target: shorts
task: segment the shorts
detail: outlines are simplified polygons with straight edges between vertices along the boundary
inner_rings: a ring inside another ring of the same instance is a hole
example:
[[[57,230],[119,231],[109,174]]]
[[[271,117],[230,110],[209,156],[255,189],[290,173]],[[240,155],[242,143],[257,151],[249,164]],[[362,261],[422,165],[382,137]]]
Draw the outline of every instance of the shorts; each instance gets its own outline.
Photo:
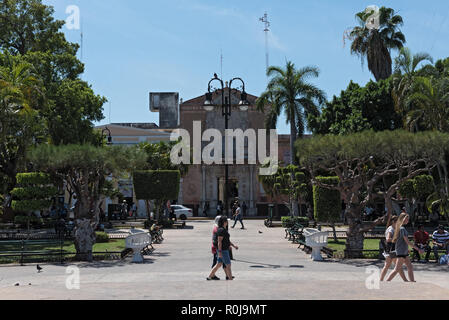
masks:
[[[409,254],[405,254],[407,255],[396,255],[397,258],[405,258],[409,257]]]
[[[231,262],[229,250],[223,250],[222,253],[222,258],[219,258],[219,254],[217,251],[217,259],[218,263],[223,263],[225,265],[231,265]]]

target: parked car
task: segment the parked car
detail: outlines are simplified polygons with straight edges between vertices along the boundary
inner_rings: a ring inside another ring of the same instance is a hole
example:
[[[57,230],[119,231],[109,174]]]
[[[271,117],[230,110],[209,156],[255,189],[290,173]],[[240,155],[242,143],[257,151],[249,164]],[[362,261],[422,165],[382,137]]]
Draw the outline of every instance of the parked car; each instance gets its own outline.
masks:
[[[193,216],[193,212],[192,209],[185,207],[181,205],[171,205],[172,210],[173,209],[177,219],[183,220],[187,220],[188,217],[192,217]]]

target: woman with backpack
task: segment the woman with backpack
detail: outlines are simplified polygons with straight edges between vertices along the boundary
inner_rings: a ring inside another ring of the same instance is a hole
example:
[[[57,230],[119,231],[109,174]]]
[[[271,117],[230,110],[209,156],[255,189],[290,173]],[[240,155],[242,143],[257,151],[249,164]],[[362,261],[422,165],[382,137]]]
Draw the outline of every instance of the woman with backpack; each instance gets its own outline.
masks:
[[[423,253],[423,250],[415,245],[410,243],[408,239],[408,233],[405,227],[409,221],[409,216],[406,212],[402,212],[398,219],[396,223],[393,239],[393,243],[395,243],[395,251],[397,259],[395,268],[386,281],[392,281],[395,276],[399,273],[403,272],[402,269],[404,262],[408,271],[409,281],[415,282],[414,275],[413,267],[409,255],[409,247],[412,247],[420,253]],[[408,282],[408,279],[402,279],[406,282]]]

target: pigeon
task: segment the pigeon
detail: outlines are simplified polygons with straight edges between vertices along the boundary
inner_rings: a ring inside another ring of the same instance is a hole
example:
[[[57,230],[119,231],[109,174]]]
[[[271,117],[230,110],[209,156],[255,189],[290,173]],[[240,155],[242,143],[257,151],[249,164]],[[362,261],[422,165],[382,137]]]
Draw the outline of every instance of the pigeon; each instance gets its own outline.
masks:
[[[42,272],[40,271],[44,269],[38,265],[36,267],[38,271],[38,273]]]
[[[258,231],[260,235],[261,234],[264,233],[262,231]]]
[[[16,283],[15,286],[20,286],[20,284],[18,283]]]

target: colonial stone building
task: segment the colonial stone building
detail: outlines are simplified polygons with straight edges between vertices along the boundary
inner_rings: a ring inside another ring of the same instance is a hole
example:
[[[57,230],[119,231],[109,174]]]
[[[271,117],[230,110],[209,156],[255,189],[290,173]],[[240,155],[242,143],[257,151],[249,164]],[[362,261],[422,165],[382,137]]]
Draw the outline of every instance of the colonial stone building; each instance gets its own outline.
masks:
[[[178,200],[180,204],[193,208],[196,215],[203,216],[206,203],[210,209],[206,212],[208,216],[215,216],[218,202],[225,200],[225,165],[208,165],[202,164],[200,165],[191,165],[188,173],[181,181],[181,192]],[[268,203],[272,201],[266,195],[258,179],[260,164],[252,165],[245,161],[244,165],[229,165],[229,202],[234,199],[238,199],[241,203],[246,202],[248,209],[247,216],[266,216],[268,212]],[[177,110],[180,114],[176,116],[179,124],[176,128],[186,129],[192,138],[194,135],[193,122],[201,122],[201,134],[208,129],[218,129],[224,138],[225,128],[225,119],[222,113],[221,107],[217,107],[212,111],[206,111],[203,106],[205,101],[204,95],[180,103],[179,106],[166,106],[170,111]],[[238,106],[240,99],[240,92],[233,90],[232,95],[232,112],[229,122],[229,129],[256,130],[265,129],[265,114],[256,110],[255,103],[258,97],[248,94],[249,107],[248,111],[241,111]],[[280,135],[278,145],[280,161],[287,163],[290,161],[289,146],[289,135]],[[213,99],[215,104],[221,104],[221,93],[215,93]],[[152,110],[159,112],[162,119],[164,112],[163,108],[152,108]],[[225,96],[228,95],[229,89],[225,87]],[[267,143],[267,153],[269,153],[269,143]],[[247,140],[244,147],[247,148]],[[207,144],[203,142],[203,147]]]

